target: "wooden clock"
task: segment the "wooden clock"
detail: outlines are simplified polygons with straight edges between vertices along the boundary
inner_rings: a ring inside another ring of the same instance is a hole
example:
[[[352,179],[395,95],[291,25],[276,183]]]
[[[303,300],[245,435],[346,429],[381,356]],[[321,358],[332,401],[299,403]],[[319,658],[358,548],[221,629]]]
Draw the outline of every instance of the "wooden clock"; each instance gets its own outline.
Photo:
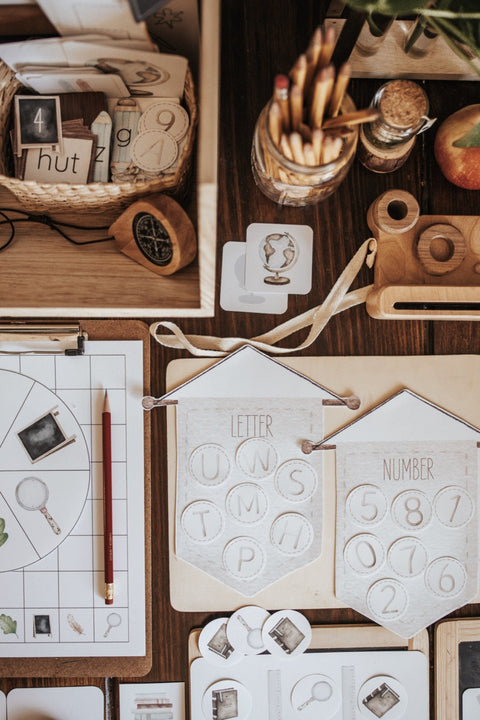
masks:
[[[196,255],[196,235],[192,222],[181,206],[172,198],[163,194],[155,194],[135,202],[117,218],[110,228],[110,233],[114,236],[116,247],[127,256],[159,275],[170,275],[192,262]]]

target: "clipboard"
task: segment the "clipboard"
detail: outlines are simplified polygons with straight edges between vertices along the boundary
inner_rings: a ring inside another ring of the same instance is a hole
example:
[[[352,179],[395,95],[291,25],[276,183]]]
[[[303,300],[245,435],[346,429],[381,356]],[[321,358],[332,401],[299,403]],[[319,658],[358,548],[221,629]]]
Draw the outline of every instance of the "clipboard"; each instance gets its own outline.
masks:
[[[145,545],[145,655],[128,655],[82,656],[82,645],[78,644],[76,652],[70,656],[56,657],[2,657],[0,663],[2,677],[78,677],[82,676],[97,677],[120,677],[145,676],[152,666],[151,560],[151,429],[148,417],[144,417],[144,507]],[[22,323],[0,326],[0,338],[40,340],[50,343],[58,344],[54,351],[50,350],[49,354],[55,351],[60,354],[81,354],[82,337],[94,341],[141,341],[143,348],[143,392],[147,392],[150,385],[150,350],[148,326],[140,320],[101,321],[93,320],[83,320],[77,325],[60,326],[53,323],[49,325],[26,324]],[[65,350],[64,343],[67,336],[69,347]]]

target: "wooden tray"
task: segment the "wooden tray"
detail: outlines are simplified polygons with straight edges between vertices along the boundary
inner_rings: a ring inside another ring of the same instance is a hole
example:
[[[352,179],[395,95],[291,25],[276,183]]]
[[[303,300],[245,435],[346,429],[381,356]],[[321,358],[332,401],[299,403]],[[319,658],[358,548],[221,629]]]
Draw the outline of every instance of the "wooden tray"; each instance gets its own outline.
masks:
[[[189,212],[197,215],[196,227],[199,253],[193,264],[169,277],[160,277],[125,257],[114,248],[113,241],[81,248],[70,244],[41,224],[19,223],[15,240],[1,255],[0,288],[0,316],[33,318],[44,317],[134,317],[138,318],[157,317],[214,316],[215,282],[217,171],[220,12],[220,0],[203,0],[201,8],[201,35],[199,81],[199,104],[201,108],[198,133],[195,205]],[[117,216],[110,212],[100,214],[55,218],[84,225],[109,226]],[[3,187],[0,191],[0,207],[18,207],[14,196]],[[79,241],[107,236],[105,231],[82,233],[76,231],[71,234]]]
[[[462,720],[461,706],[463,690],[471,686],[467,673],[465,659],[461,658],[460,643],[466,643],[466,655],[472,654],[473,648],[469,644],[474,643],[477,647],[471,666],[476,670],[475,676],[476,687],[480,687],[480,672],[478,672],[478,666],[480,655],[480,618],[470,618],[441,621],[435,629],[435,720]]]

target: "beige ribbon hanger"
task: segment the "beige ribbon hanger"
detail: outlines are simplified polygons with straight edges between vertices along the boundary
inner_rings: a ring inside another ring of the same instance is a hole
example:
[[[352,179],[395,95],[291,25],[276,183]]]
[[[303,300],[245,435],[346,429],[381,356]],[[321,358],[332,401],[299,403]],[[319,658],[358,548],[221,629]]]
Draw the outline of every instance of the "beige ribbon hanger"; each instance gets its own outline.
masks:
[[[370,269],[374,263],[377,246],[376,238],[369,238],[363,243],[349,262],[331,289],[323,303],[281,324],[264,334],[248,339],[233,337],[224,338],[202,335],[185,335],[175,323],[168,321],[159,321],[150,325],[150,334],[163,346],[176,349],[185,349],[195,356],[206,356],[217,357],[224,356],[245,345],[249,345],[267,353],[282,354],[296,352],[310,346],[319,335],[332,316],[357,305],[364,303],[373,286],[371,285],[349,292],[349,288],[365,262]],[[305,340],[294,348],[277,347],[277,343],[295,332],[311,325],[311,327]],[[171,334],[156,334],[159,327],[169,330]]]

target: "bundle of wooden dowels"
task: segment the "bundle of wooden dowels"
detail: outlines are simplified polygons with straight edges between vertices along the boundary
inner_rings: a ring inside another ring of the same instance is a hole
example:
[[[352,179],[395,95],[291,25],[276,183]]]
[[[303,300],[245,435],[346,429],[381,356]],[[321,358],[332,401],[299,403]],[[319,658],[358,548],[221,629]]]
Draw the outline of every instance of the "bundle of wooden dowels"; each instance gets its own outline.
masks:
[[[317,167],[332,162],[340,156],[346,137],[353,132],[352,126],[378,119],[378,111],[370,108],[345,114],[341,110],[351,75],[351,66],[345,62],[337,72],[331,62],[336,40],[333,28],[324,29],[320,27],[315,31],[305,52],[298,57],[288,75],[279,74],[275,77],[273,95],[268,112],[268,129],[272,142],[286,158],[300,165]]]

